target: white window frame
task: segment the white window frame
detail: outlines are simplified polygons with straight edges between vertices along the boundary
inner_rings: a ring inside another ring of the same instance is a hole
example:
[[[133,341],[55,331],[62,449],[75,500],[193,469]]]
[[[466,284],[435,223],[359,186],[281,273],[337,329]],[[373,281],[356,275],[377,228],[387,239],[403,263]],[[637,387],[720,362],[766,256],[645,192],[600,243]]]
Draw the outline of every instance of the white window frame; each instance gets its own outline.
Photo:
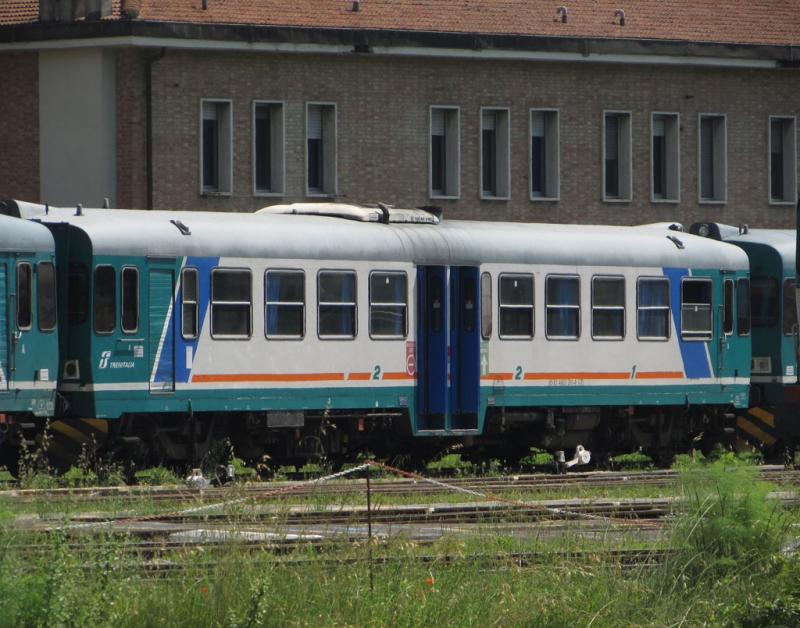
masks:
[[[491,107],[481,107],[479,114],[479,153],[480,157],[479,174],[479,184],[480,198],[488,200],[508,200],[510,195],[510,112],[509,108]],[[486,121],[485,116],[494,115],[495,146],[494,155],[494,165],[495,189],[493,194],[491,190],[484,189],[484,134]]]
[[[428,154],[429,160],[429,197],[433,199],[460,199],[460,108],[453,106],[442,106],[434,105],[429,108]],[[434,164],[432,143],[434,130],[434,112],[444,111],[445,165],[443,174],[444,180],[444,189],[440,191],[433,188],[433,168]]]
[[[714,286],[713,281],[710,277],[696,276],[683,277],[681,281],[681,316],[680,327],[681,339],[684,341],[709,341],[713,339],[714,335]],[[685,291],[687,286],[692,284],[706,286],[709,298],[709,302],[689,302],[685,301]],[[707,313],[707,326],[702,329],[690,330],[686,328],[685,321],[687,314],[692,314],[692,308],[696,314],[698,311]]]
[[[627,284],[625,276],[621,275],[596,275],[591,278],[592,338],[597,341],[619,341],[624,340],[626,336],[627,316],[626,306],[627,288]],[[618,336],[614,335],[604,335],[600,334],[595,331],[595,317],[597,313],[603,311],[610,312],[622,315],[622,334]],[[608,281],[621,282],[622,286],[622,304],[610,304],[599,305],[596,298],[597,294],[595,287],[598,281]]]
[[[768,201],[770,205],[795,205],[797,201],[797,155],[796,116],[770,116],[768,130]],[[783,154],[782,174],[783,190],[773,198],[772,155],[773,138],[772,129],[774,122],[783,122],[782,136]]]
[[[545,335],[548,340],[563,341],[561,340],[572,341],[579,340],[581,336],[582,319],[581,290],[581,276],[573,274],[550,274],[545,277]],[[562,335],[555,333],[559,330],[552,330],[549,323],[549,314],[551,310],[566,310],[575,312],[576,320],[576,329],[574,335]],[[577,303],[567,303],[556,301],[555,297],[551,297],[550,289],[551,285],[551,279],[553,282],[564,280],[577,283]]]
[[[307,102],[305,110],[305,188],[307,197],[324,197],[328,198],[338,196],[338,158],[337,139],[338,135],[337,124],[337,104],[329,102]],[[309,187],[310,163],[309,139],[320,139],[322,143],[322,183],[320,187]],[[312,108],[320,107],[322,119],[321,130],[321,138],[311,138],[309,134],[312,130],[309,124]]]
[[[701,113],[698,118],[698,202],[702,204],[722,204],[727,202],[727,119],[725,114]],[[703,166],[703,134],[702,127],[705,119],[712,120],[713,165],[712,163],[714,189],[713,196],[703,196],[703,181],[705,174]]]
[[[375,270],[369,273],[369,334],[371,339],[380,340],[405,339],[408,334],[408,277],[406,273],[401,271]],[[403,284],[403,301],[378,301],[374,295],[373,284],[373,279],[388,277],[393,277],[402,278]],[[394,334],[380,333],[374,330],[374,319],[377,312],[385,308],[401,310],[403,323],[402,328],[402,333],[398,334]]]
[[[651,202],[658,203],[680,203],[680,118],[679,113],[671,112],[653,112],[651,116],[650,147],[650,180]],[[664,193],[657,196],[655,189],[655,163],[656,159],[655,146],[656,129],[659,118],[664,120],[665,156]]]
[[[604,202],[628,203],[632,201],[632,115],[631,111],[605,110],[603,114],[603,138],[602,169],[603,177],[602,181]],[[607,161],[606,156],[609,149],[607,123],[609,117],[614,117],[618,120],[617,137],[617,156],[618,168],[617,177],[618,195],[612,195],[608,193],[606,178]]]
[[[560,143],[559,110],[553,109],[532,108],[529,113],[529,158],[528,162],[529,170],[529,200],[534,201],[560,201]],[[540,194],[534,192],[533,187],[534,170],[533,165],[534,156],[532,139],[534,135],[534,114],[542,114],[544,118],[544,159],[545,163],[544,192]]]
[[[232,194],[233,186],[232,182],[233,172],[233,152],[232,148],[233,134],[233,101],[229,99],[205,98],[200,100],[199,145],[199,162],[200,194],[210,196],[228,196]],[[204,179],[205,164],[204,159],[204,147],[205,143],[204,124],[206,119],[216,119],[217,123],[216,170],[217,185],[206,185]],[[215,118],[205,116],[212,116],[207,106],[216,105],[216,114]]]
[[[210,310],[210,336],[216,340],[249,340],[253,334],[253,277],[251,268],[235,267],[214,267],[211,271],[210,292],[209,296]],[[249,292],[248,299],[240,301],[214,298],[215,281],[218,275],[230,275],[234,274],[247,276],[249,283]],[[247,333],[227,333],[217,330],[217,324],[215,317],[217,306],[223,307],[228,306],[236,307],[242,310],[247,309],[247,322],[248,328]]]
[[[252,155],[253,171],[252,175],[253,187],[253,195],[267,197],[283,196],[285,192],[285,108],[283,102],[254,100],[252,110],[253,138]],[[256,129],[257,125],[257,116],[259,109],[268,106],[270,115],[269,120],[270,135],[269,148],[270,170],[270,188],[259,188],[257,173],[258,169],[257,156],[258,150]]]

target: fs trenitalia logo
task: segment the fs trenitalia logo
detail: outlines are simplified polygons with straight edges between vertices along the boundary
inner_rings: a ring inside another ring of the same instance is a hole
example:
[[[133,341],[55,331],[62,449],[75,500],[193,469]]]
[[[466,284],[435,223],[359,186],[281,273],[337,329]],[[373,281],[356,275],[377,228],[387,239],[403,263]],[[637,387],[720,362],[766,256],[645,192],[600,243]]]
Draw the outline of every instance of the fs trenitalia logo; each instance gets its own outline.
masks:
[[[105,369],[108,365],[111,355],[111,351],[103,351],[101,355],[101,358],[99,366],[100,369]]]
[[[135,361],[117,361],[111,362],[110,360],[112,355],[112,351],[103,351],[101,354],[101,359],[99,365],[99,369],[107,369],[105,368],[117,369],[121,368],[126,369],[135,367]]]

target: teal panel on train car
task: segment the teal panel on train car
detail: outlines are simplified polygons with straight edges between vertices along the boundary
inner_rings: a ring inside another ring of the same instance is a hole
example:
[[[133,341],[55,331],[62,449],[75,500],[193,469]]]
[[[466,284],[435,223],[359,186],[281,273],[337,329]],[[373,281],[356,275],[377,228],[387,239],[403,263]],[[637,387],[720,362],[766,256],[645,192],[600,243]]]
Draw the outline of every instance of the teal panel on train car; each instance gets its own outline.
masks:
[[[148,307],[149,333],[148,341],[150,370],[150,391],[173,392],[175,383],[174,336],[174,327],[171,323],[174,307],[174,275],[172,269],[149,269],[149,303]]]

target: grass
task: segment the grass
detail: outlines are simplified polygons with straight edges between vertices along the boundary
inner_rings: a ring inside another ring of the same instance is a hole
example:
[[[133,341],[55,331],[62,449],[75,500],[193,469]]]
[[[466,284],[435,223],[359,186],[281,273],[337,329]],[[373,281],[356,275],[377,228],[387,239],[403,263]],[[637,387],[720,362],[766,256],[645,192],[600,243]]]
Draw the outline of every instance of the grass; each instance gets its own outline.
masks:
[[[129,537],[109,531],[80,543],[70,543],[65,531],[52,531],[36,554],[22,547],[31,537],[14,529],[14,515],[0,504],[0,622],[5,626],[189,626],[193,627],[298,626],[556,626],[703,626],[745,628],[798,625],[800,618],[800,568],[795,551],[782,552],[797,517],[766,496],[772,487],[760,481],[753,466],[727,456],[709,465],[685,466],[671,492],[684,496],[684,507],[663,543],[677,552],[659,566],[625,566],[587,552],[632,546],[633,542],[619,533],[587,536],[579,525],[566,525],[560,534],[521,533],[518,520],[480,525],[469,535],[445,535],[431,546],[400,537],[383,543],[365,541],[326,547],[301,546],[290,554],[281,556],[229,542],[218,546],[188,546],[160,554],[159,559],[181,562],[183,570],[158,574],[136,568],[137,558],[128,552]],[[540,563],[523,567],[513,561],[516,552],[540,552]],[[248,521],[245,509],[231,509],[231,521],[239,526]]]

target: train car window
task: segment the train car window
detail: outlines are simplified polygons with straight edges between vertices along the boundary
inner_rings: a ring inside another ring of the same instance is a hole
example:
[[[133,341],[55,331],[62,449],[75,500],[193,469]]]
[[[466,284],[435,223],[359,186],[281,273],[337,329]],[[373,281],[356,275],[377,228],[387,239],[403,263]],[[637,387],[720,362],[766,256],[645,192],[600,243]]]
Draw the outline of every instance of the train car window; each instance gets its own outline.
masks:
[[[32,300],[33,296],[32,287],[32,267],[30,263],[26,262],[18,263],[17,270],[16,316],[17,326],[20,330],[30,329],[32,325],[32,308],[33,304]]]
[[[266,337],[273,339],[302,339],[304,335],[305,305],[305,287],[304,272],[295,270],[268,270],[265,276],[265,292],[266,298],[265,313]]]
[[[122,269],[121,280],[121,328],[123,332],[130,333],[138,331],[139,321],[139,277],[138,270],[133,267],[126,267]]]
[[[198,272],[196,268],[192,267],[185,267],[181,273],[181,331],[183,339],[195,339],[198,334]]]
[[[711,279],[683,278],[681,288],[681,335],[684,340],[710,340],[713,336],[713,313],[712,300],[713,284]]]
[[[545,287],[546,297],[546,335],[548,339],[577,339],[580,335],[580,285],[578,276],[563,276],[553,275],[547,277]]]
[[[70,264],[69,270],[68,283],[67,311],[69,325],[75,325],[80,324],[86,321],[88,317],[88,302],[89,298],[88,277],[88,271],[86,267],[81,264]]]
[[[252,336],[252,280],[250,271],[242,269],[225,269],[217,268],[212,270],[211,281],[211,334],[213,338],[228,339],[246,339]]]
[[[462,300],[462,319],[464,332],[469,333],[474,332],[476,325],[476,285],[474,277],[463,277],[461,290]]]
[[[405,273],[373,272],[370,276],[370,336],[374,338],[405,338],[407,334],[406,330],[407,304],[406,288],[407,280]]]
[[[345,339],[354,338],[356,334],[356,273],[351,271],[321,271],[318,275],[318,334],[321,339]]]
[[[637,310],[637,335],[640,340],[668,340],[670,332],[670,283],[667,277],[654,278],[640,277],[638,281]]]
[[[40,262],[37,266],[37,318],[40,331],[53,331],[56,326],[57,317],[56,310],[56,296],[55,271],[53,263],[49,262]]]
[[[750,300],[751,308],[751,323],[753,327],[766,327],[775,325],[778,321],[778,281],[773,277],[754,277],[751,281]]]
[[[534,334],[534,279],[532,274],[501,274],[499,278],[499,338],[504,339],[532,339]]]
[[[733,333],[734,317],[734,283],[732,279],[724,279],[723,300],[723,330],[724,334],[729,335]]]
[[[794,278],[788,278],[784,280],[783,288],[784,292],[783,297],[783,334],[792,336],[794,327],[797,323],[795,280]]]
[[[482,273],[481,280],[481,330],[482,338],[486,340],[490,339],[492,334],[492,279],[490,273]]]
[[[93,313],[94,329],[97,333],[110,333],[114,331],[116,326],[116,271],[111,265],[100,265],[95,268],[94,281]]]
[[[736,306],[737,312],[737,331],[740,336],[746,336],[750,334],[751,324],[751,318],[750,307],[751,303],[750,292],[750,281],[746,278],[739,278],[737,281]]]
[[[443,300],[444,296],[443,283],[442,278],[438,276],[433,276],[428,284],[430,297],[430,307],[429,318],[431,331],[437,333],[442,330],[444,321],[444,305]]]
[[[592,338],[602,340],[623,340],[625,335],[625,277],[593,277],[592,282]]]

